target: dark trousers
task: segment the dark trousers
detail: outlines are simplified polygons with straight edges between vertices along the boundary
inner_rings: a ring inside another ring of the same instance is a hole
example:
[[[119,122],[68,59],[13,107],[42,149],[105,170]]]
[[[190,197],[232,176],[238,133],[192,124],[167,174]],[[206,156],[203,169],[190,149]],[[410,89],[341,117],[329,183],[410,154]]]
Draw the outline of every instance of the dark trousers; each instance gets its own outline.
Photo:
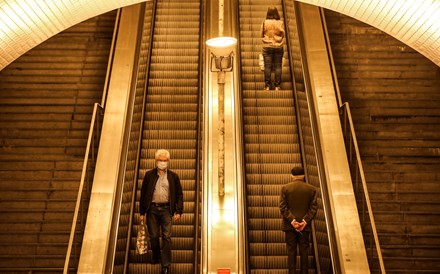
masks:
[[[274,85],[279,88],[281,84],[282,64],[282,60],[284,52],[284,47],[278,48],[263,47],[262,53],[263,55],[265,68],[264,71],[264,79],[266,87],[272,87],[271,76],[272,68],[275,73],[275,78]]]
[[[171,263],[171,215],[169,206],[163,206],[151,205],[147,213],[147,224],[153,256],[153,260],[157,261],[161,260],[162,267],[168,267]],[[162,238],[162,252],[160,245],[160,235]]]
[[[299,245],[301,274],[308,274],[308,254],[310,231],[302,231],[302,234],[290,229],[289,231],[285,231],[285,238],[287,247],[288,257],[288,264],[289,274],[295,274],[296,268],[297,247]]]

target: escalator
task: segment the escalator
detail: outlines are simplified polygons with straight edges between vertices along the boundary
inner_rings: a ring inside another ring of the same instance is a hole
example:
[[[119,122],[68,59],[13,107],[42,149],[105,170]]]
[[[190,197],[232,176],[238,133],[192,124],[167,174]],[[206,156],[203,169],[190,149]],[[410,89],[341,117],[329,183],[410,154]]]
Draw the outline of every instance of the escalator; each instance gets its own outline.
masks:
[[[171,271],[175,273],[194,273],[198,271],[199,261],[198,209],[199,139],[199,119],[201,80],[200,72],[201,24],[202,8],[200,2],[187,2],[183,5],[178,1],[158,1],[148,4],[145,14],[151,16],[144,24],[141,52],[140,63],[138,70],[140,75],[144,73],[137,81],[137,90],[144,90],[134,107],[132,124],[139,123],[138,138],[135,133],[132,142],[139,144],[138,153],[128,152],[129,155],[138,154],[133,173],[126,171],[126,181],[132,181],[134,192],[124,197],[120,225],[118,236],[114,273],[154,273],[159,271],[160,266],[150,264],[151,251],[145,255],[135,254],[136,238],[139,225],[139,196],[142,180],[146,171],[154,167],[154,152],[161,147],[171,152],[170,168],[179,174],[183,184],[185,207],[182,221],[174,224],[172,234],[173,244],[172,249],[173,263]],[[319,187],[314,148],[311,135],[305,87],[300,59],[299,46],[291,39],[286,39],[281,91],[264,91],[263,72],[257,67],[257,56],[261,50],[260,25],[265,17],[268,3],[261,1],[240,0],[239,5],[242,106],[246,180],[247,251],[247,273],[287,273],[287,258],[284,234],[281,230],[281,218],[278,206],[281,187],[290,181],[290,169],[294,166],[305,165],[309,182]],[[319,225],[314,233],[309,255],[309,266],[313,272],[320,273],[319,269],[328,269],[329,262],[323,267],[322,262],[331,260],[327,250],[325,220],[321,203],[314,223]],[[276,6],[285,19],[294,17],[293,4],[285,4],[280,0],[269,4]],[[290,36],[297,38],[296,26],[289,29],[286,25],[286,33],[292,32]],[[124,229],[128,231],[129,239],[123,239]],[[126,220],[126,227],[120,226]],[[146,11],[151,5],[151,12]],[[290,13],[288,18],[285,9]]]
[[[201,4],[199,0],[194,0],[182,2],[177,0],[171,1],[159,0],[146,3],[144,28],[140,51],[137,85],[137,90],[143,90],[143,94],[136,96],[132,118],[132,125],[139,123],[137,139],[132,126],[133,140],[130,141],[128,157],[133,153],[130,148],[133,141],[138,161],[127,161],[127,167],[132,162],[137,162],[133,175],[126,171],[124,190],[132,188],[128,182],[133,181],[133,192],[123,199],[119,226],[118,241],[114,268],[116,273],[160,273],[160,264],[150,264],[152,256],[151,251],[143,255],[136,254],[136,237],[139,225],[139,199],[142,181],[145,172],[155,167],[154,154],[157,149],[167,149],[171,153],[170,168],[179,175],[184,193],[184,210],[181,220],[172,224],[172,260],[171,273],[194,273],[198,267],[197,230],[198,162],[199,146],[200,72],[199,57],[200,49]],[[121,224],[124,220],[128,223],[126,232]],[[129,240],[123,238],[120,234],[129,235]]]
[[[281,187],[289,181],[290,169],[295,165],[301,165],[301,157],[291,77],[286,50],[283,59],[282,90],[278,91],[263,91],[264,85],[264,77],[263,73],[256,64],[257,57],[261,50],[261,43],[260,26],[266,15],[267,8],[269,4],[263,1],[257,1],[242,0],[240,4],[240,33],[242,65],[242,80],[245,152],[246,187],[247,199],[249,273],[283,273],[287,268],[287,256],[284,235],[281,229],[281,223],[278,205]],[[282,10],[281,1],[272,1],[271,6],[276,6],[281,14]]]
[[[243,106],[246,182],[245,188],[247,204],[248,273],[287,273],[287,255],[284,234],[281,230],[281,216],[279,212],[279,198],[281,187],[290,181],[290,171],[293,166],[305,165],[307,175],[307,181],[317,187],[319,186],[313,141],[311,136],[309,112],[305,88],[293,3],[280,1],[261,1],[239,0],[239,11],[241,58],[241,70]],[[261,51],[261,39],[260,28],[269,6],[275,6],[286,23],[286,43],[284,47],[282,82],[280,91],[264,91],[264,76],[257,63],[258,55]],[[315,273],[331,273],[330,256],[321,196],[319,198],[319,209],[314,222],[314,233],[309,255],[309,269]]]

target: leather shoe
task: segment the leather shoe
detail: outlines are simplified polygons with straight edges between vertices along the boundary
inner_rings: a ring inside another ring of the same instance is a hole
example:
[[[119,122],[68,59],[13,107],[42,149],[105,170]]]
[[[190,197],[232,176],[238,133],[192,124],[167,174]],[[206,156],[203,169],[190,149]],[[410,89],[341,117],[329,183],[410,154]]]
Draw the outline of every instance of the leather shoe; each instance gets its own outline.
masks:
[[[169,274],[170,272],[170,271],[169,267],[162,267],[161,272],[161,274]]]

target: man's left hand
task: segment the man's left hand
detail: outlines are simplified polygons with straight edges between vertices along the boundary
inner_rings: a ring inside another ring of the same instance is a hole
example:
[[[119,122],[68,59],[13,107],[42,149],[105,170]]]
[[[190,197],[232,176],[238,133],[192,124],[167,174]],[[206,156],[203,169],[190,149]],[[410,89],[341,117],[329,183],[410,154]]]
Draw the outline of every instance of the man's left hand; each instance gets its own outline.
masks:
[[[179,221],[181,217],[181,214],[175,214],[173,217],[174,221]]]

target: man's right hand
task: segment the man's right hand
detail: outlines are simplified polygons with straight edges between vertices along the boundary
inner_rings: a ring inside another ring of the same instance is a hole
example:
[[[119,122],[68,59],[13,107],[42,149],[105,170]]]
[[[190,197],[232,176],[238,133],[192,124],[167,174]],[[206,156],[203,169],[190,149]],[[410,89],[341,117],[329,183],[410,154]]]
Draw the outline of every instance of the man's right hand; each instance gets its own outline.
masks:
[[[292,226],[296,229],[298,229],[300,227],[300,223],[295,220],[294,219],[291,223]]]
[[[299,224],[299,225],[297,229],[300,231],[303,231],[307,224],[308,223],[304,220],[300,223]]]

